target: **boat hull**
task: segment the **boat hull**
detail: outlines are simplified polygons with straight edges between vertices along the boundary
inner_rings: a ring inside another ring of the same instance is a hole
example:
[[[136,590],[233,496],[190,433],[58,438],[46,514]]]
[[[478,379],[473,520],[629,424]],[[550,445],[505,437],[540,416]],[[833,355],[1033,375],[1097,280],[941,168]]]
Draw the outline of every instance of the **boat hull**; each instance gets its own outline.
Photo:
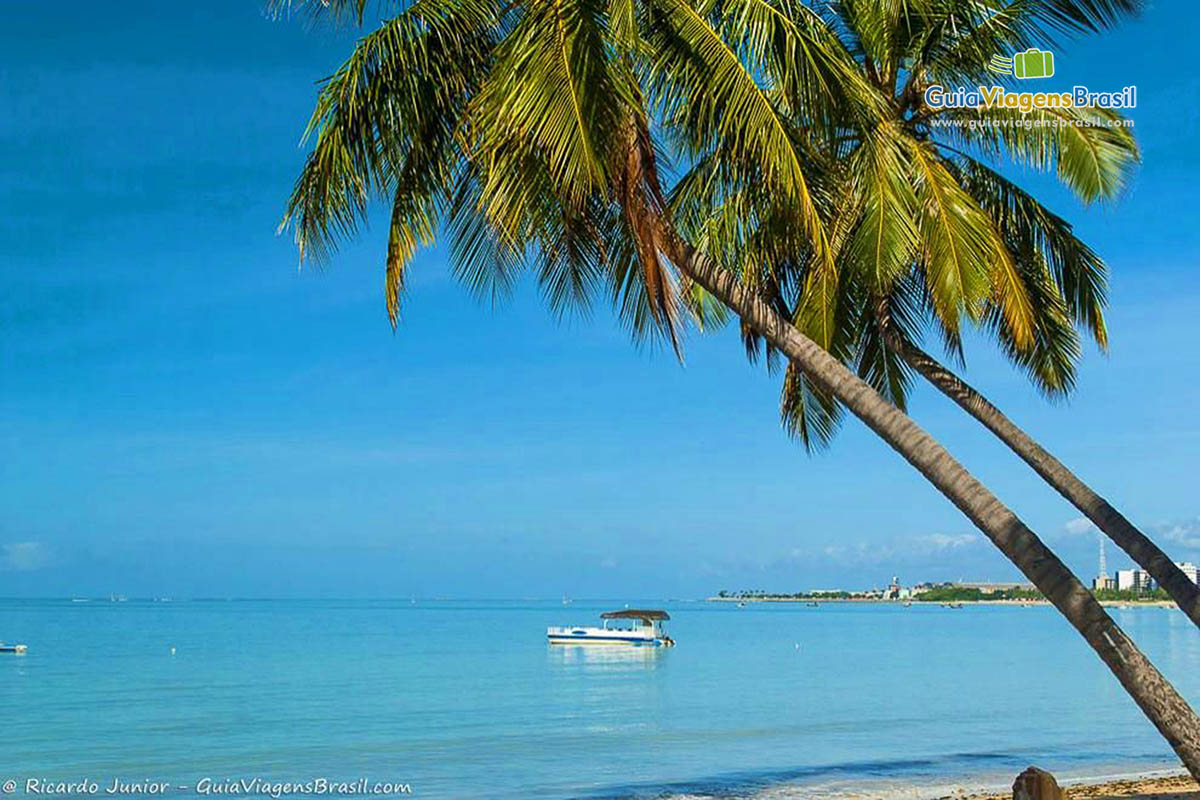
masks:
[[[547,640],[550,644],[559,645],[618,646],[653,647],[664,646],[663,642],[657,639],[630,638],[624,637],[615,637],[556,635],[548,635]]]
[[[575,627],[552,627],[547,629],[547,640],[550,644],[562,645],[658,647],[668,645],[669,641],[665,636],[660,635],[654,628],[628,629]]]

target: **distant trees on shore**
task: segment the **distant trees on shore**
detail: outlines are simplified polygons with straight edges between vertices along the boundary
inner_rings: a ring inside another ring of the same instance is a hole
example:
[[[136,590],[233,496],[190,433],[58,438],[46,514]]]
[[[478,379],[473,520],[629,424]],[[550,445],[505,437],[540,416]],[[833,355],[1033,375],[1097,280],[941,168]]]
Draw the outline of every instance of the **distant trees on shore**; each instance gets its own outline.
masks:
[[[1026,601],[1045,601],[1046,597],[1037,589],[1016,587],[985,590],[977,587],[946,583],[934,585],[922,585],[902,599],[917,602]],[[716,598],[728,600],[857,600],[885,599],[880,590],[854,591],[837,590],[788,592],[769,592],[759,589],[734,591],[722,590],[717,593]],[[1168,601],[1172,598],[1162,589],[1147,591],[1102,589],[1093,591],[1095,598],[1102,602],[1147,602]]]

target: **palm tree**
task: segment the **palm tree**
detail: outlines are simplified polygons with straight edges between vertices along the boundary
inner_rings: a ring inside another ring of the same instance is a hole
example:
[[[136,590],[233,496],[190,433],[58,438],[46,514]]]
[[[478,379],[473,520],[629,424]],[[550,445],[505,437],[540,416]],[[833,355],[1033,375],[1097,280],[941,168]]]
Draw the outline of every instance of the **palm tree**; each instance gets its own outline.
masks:
[[[684,236],[669,212],[659,172],[667,153],[689,161],[710,156],[728,186],[754,185],[773,196],[791,239],[808,242],[814,266],[806,282],[831,298],[838,290],[836,250],[844,233],[824,215],[820,140],[835,136],[844,113],[881,116],[887,101],[862,80],[857,63],[839,42],[834,25],[804,6],[769,0],[730,0],[719,7],[680,0],[416,0],[405,6],[383,3],[386,19],[359,40],[348,60],[321,88],[309,129],[315,138],[282,224],[294,227],[302,257],[323,258],[360,227],[377,197],[391,203],[385,281],[388,313],[396,322],[407,268],[417,248],[448,232],[453,268],[477,291],[502,294],[523,270],[532,267],[552,307],[559,310],[605,291],[637,332],[660,332],[675,345],[689,320],[705,321],[714,298],[797,367],[805,379],[853,412],[938,488],[1037,586],[1089,643],[1195,776],[1200,777],[1200,719],[1061,561],[1007,508],[920,427],[823,348],[769,302],[765,295]],[[1034,5],[1055,19],[1075,7],[1104,9],[1109,3],[1054,0]],[[931,1],[859,0],[839,6],[887,6],[915,16]],[[324,0],[315,10],[363,15],[365,0]],[[824,304],[805,315],[832,324]],[[966,14],[987,4],[962,1]]]
[[[1101,348],[1108,346],[1104,318],[1106,266],[1075,234],[1068,223],[984,162],[1007,156],[1041,170],[1052,170],[1085,203],[1116,197],[1140,155],[1125,120],[1114,111],[1053,107],[1022,114],[1009,108],[931,109],[924,102],[925,89],[939,85],[974,85],[999,80],[988,68],[989,54],[1020,51],[1052,41],[1053,34],[1094,30],[1134,11],[1135,3],[997,3],[981,18],[964,18],[962,2],[917,4],[923,14],[901,17],[899,3],[841,3],[825,16],[873,89],[889,100],[883,116],[846,114],[825,150],[828,179],[839,186],[826,195],[826,215],[842,233],[837,248],[838,294],[808,280],[817,263],[779,230],[787,225],[774,195],[721,179],[721,153],[704,153],[674,190],[671,207],[690,235],[729,264],[737,258],[789,318],[811,325],[803,330],[849,364],[903,410],[913,372],[921,376],[997,436],[1157,581],[1194,623],[1200,626],[1200,588],[1156,545],[1104,499],[982,395],[918,344],[923,322],[936,326],[953,355],[961,359],[960,324],[966,317],[984,326],[1044,393],[1053,397],[1071,391],[1080,350],[1074,324],[1088,331]],[[838,405],[792,368],[784,383],[783,416],[790,429],[810,447],[826,444],[838,424]],[[760,337],[745,330],[750,353],[759,351]]]

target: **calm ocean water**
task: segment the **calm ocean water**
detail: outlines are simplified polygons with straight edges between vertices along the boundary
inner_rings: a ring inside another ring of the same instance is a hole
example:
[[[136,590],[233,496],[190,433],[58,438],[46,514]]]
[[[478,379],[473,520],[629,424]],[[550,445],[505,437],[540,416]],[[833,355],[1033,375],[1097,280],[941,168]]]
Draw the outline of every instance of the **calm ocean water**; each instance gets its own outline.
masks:
[[[417,798],[570,798],[922,796],[964,785],[1002,784],[1031,762],[1077,777],[1174,768],[1170,751],[1076,634],[1050,608],[754,605],[667,603],[677,647],[672,650],[551,648],[542,640],[546,625],[593,623],[613,603],[264,601],[89,602],[1,600],[0,639],[30,645],[26,656],[0,656],[0,779],[40,776],[47,780],[159,779],[190,787],[202,778],[296,780],[318,777],[408,782]],[[1193,704],[1200,705],[1200,633],[1177,612],[1145,607],[1111,612]]]

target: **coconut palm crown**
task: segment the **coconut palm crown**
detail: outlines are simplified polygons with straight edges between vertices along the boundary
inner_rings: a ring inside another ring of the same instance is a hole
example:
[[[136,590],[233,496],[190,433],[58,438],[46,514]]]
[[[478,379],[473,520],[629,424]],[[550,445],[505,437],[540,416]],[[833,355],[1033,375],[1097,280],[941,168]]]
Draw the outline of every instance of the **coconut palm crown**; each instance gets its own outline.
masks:
[[[777,196],[756,182],[734,183],[722,174],[724,153],[703,153],[674,187],[670,202],[681,227],[715,258],[736,269],[814,340],[849,364],[880,392],[903,409],[912,379],[912,369],[885,339],[919,342],[924,329],[936,329],[954,360],[962,360],[962,322],[970,321],[986,329],[1044,393],[1056,397],[1072,390],[1080,349],[1077,326],[1105,348],[1105,264],[1060,217],[1002,173],[1005,162],[1053,173],[1085,203],[1115,198],[1123,189],[1140,154],[1126,120],[1112,110],[1055,106],[1022,112],[1002,105],[981,109],[932,108],[924,102],[927,89],[1021,84],[989,70],[990,55],[1052,45],[1064,37],[1105,27],[1136,11],[1136,3],[916,3],[848,2],[823,4],[814,12],[837,38],[840,56],[855,63],[863,80],[882,101],[867,108],[847,106],[831,137],[824,137],[822,216],[831,235],[836,283],[824,280],[813,250],[786,233],[789,222]],[[838,427],[842,408],[792,366],[784,379],[782,410],[785,424],[811,448],[826,445]],[[761,352],[761,337],[743,328],[751,355]]]
[[[407,3],[332,0],[300,5],[318,14],[362,18],[371,9],[385,17],[323,86],[308,131],[316,141],[287,211],[303,256],[320,261],[363,223],[373,200],[392,205],[385,285],[388,313],[397,322],[408,264],[416,250],[445,232],[456,274],[481,295],[503,296],[530,267],[556,312],[608,294],[635,332],[677,336],[686,306],[699,323],[721,320],[721,309],[676,276],[623,198],[661,208],[666,164],[680,163],[687,174],[670,188],[670,207],[680,226],[699,246],[776,301],[808,336],[849,361],[886,396],[903,405],[910,374],[880,343],[874,317],[855,312],[854,296],[888,297],[894,328],[916,339],[920,323],[930,318],[957,355],[962,318],[984,323],[1048,394],[1069,390],[1079,346],[1071,320],[1083,325],[1104,346],[1104,266],[1063,221],[986,163],[1000,156],[1053,171],[1085,201],[1118,194],[1138,151],[1113,112],[1059,108],[1025,114],[1009,109],[931,111],[923,102],[926,87],[995,83],[989,57],[1108,27],[1136,10],[1136,1],[863,0],[806,5],[795,0],[524,0],[417,0]],[[836,428],[839,408],[794,370],[785,379],[785,420],[809,444],[826,442]],[[646,157],[627,158],[630,146]]]

